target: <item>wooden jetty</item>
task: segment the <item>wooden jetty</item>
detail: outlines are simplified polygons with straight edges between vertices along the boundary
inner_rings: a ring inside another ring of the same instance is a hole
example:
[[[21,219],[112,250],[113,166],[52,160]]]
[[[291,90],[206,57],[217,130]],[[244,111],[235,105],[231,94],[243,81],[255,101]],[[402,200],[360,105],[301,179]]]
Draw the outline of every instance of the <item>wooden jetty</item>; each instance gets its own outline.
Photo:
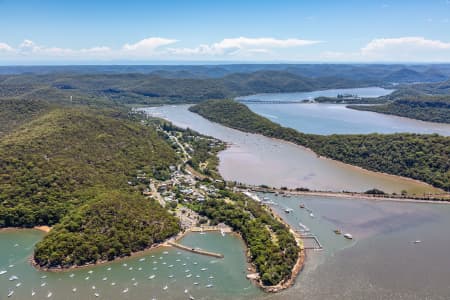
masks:
[[[224,258],[224,255],[219,253],[209,252],[211,251],[206,251],[201,249],[188,247],[171,241],[169,241],[168,244],[179,249],[187,251],[198,254],[209,256],[217,258]]]

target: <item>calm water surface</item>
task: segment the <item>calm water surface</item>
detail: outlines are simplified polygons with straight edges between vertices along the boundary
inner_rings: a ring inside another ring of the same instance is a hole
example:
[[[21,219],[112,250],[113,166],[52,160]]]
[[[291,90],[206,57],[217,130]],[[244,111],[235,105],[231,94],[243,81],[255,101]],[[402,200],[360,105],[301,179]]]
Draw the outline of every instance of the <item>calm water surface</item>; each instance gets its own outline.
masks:
[[[278,204],[272,207],[294,227],[300,229],[299,222],[303,223],[317,236],[324,247],[323,251],[308,250],[306,265],[293,287],[279,294],[271,295],[263,293],[245,279],[246,265],[242,240],[232,234],[223,237],[219,234],[190,234],[181,242],[186,245],[223,253],[225,259],[215,259],[172,249],[157,249],[143,256],[92,268],[60,273],[38,272],[28,262],[34,244],[43,237],[43,233],[32,230],[0,232],[0,270],[8,270],[6,274],[0,276],[0,299],[5,299],[9,289],[14,289],[15,293],[10,299],[47,299],[48,291],[53,291],[52,299],[180,299],[187,299],[186,295],[191,294],[197,299],[367,299],[448,299],[450,288],[450,261],[447,256],[450,246],[450,235],[440,233],[450,226],[450,205],[388,202],[306,196],[287,198],[264,194]],[[338,228],[355,236],[352,242],[332,232]],[[301,202],[314,212],[313,219],[306,210],[298,207]],[[7,280],[12,274],[20,278],[15,281]],[[292,208],[293,212],[289,214],[284,213],[284,208]],[[31,298],[31,289],[36,290],[36,295]],[[72,287],[77,287],[77,293],[72,292]],[[99,292],[99,297],[95,297],[94,292]],[[154,274],[155,279],[147,279]],[[165,284],[169,288],[163,291]],[[128,287],[128,293],[122,293]],[[417,244],[412,242],[422,240]],[[188,294],[183,293],[188,288]],[[14,286],[20,282],[21,286]]]
[[[124,260],[105,265],[72,271],[54,273],[39,271],[33,268],[28,261],[36,242],[43,238],[43,233],[33,230],[0,231],[0,271],[7,270],[6,274],[0,275],[0,299],[6,299],[9,291],[14,289],[14,295],[9,299],[47,299],[50,291],[53,299],[187,299],[191,295],[197,299],[234,299],[238,297],[253,298],[263,293],[245,278],[246,270],[246,262],[243,242],[236,235],[228,235],[224,237],[219,233],[197,234],[189,234],[180,242],[186,245],[205,249],[225,254],[225,259],[215,259],[170,248],[160,248],[139,257]],[[12,275],[19,277],[17,280],[9,281]],[[31,298],[32,289],[37,293]],[[100,294],[97,298],[94,293]],[[153,279],[148,278],[155,275]],[[74,287],[77,291],[73,292]]]
[[[427,185],[400,178],[363,170],[347,165],[326,159],[320,158],[312,152],[296,145],[258,135],[245,133],[211,122],[188,110],[188,104],[178,106],[167,106],[148,108],[143,109],[150,114],[167,119],[181,127],[189,127],[201,133],[218,138],[230,144],[228,148],[219,154],[220,161],[219,170],[224,179],[253,184],[266,184],[272,186],[307,187],[311,189],[339,191],[345,190],[356,191],[365,191],[375,187],[390,192],[400,192],[404,189],[417,194],[435,190]]]
[[[370,112],[359,111],[346,108],[346,104],[321,104],[317,103],[309,104],[300,104],[246,104],[250,109],[256,113],[284,126],[291,127],[303,132],[327,135],[330,134],[350,134],[387,133],[407,132],[412,133],[436,133],[447,136],[450,136],[450,124],[446,124],[434,123]],[[368,88],[329,90],[301,93],[263,94],[237,98],[242,99],[266,101],[295,101],[314,98],[320,96],[327,96],[334,97],[340,94],[355,94],[365,97],[376,97],[389,94],[392,90],[388,90],[374,87]]]
[[[299,222],[303,223],[317,236],[324,247],[324,251],[307,250],[307,265],[293,288],[273,297],[277,299],[284,297],[290,299],[445,299],[450,299],[450,261],[448,257],[450,246],[450,236],[444,233],[450,224],[450,205],[372,201],[357,199],[341,199],[321,197],[301,197],[283,198],[265,194],[280,205],[274,207],[291,225],[300,229]],[[346,240],[343,236],[334,234],[334,228],[353,234],[354,240]],[[301,202],[313,211],[314,218],[310,217],[308,212],[298,207]],[[295,210],[290,214],[286,214],[282,211],[288,207]],[[417,240],[422,240],[417,244],[412,242]]]

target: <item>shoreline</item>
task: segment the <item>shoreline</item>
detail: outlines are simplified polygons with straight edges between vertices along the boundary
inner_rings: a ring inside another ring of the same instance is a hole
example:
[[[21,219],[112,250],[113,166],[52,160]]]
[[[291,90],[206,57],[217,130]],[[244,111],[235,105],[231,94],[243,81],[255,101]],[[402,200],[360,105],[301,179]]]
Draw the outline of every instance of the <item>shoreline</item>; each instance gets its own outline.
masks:
[[[29,256],[29,261],[34,268],[40,271],[51,272],[57,273],[60,272],[66,272],[76,270],[102,266],[117,262],[124,261],[146,255],[159,248],[173,248],[167,243],[171,238],[161,243],[155,244],[143,250],[135,252],[132,252],[129,256],[117,257],[115,259],[108,261],[107,259],[106,261],[102,260],[97,262],[83,265],[75,265],[68,267],[48,268],[39,266],[34,259],[34,255]]]
[[[300,273],[303,269],[305,264],[306,254],[303,244],[303,240],[301,239],[300,235],[295,232],[291,225],[286,222],[271,206],[267,206],[268,209],[277,220],[289,228],[289,230],[293,235],[296,241],[299,248],[298,257],[296,262],[293,268],[292,268],[290,276],[276,285],[272,286],[266,286],[262,284],[260,280],[257,281],[262,289],[267,293],[277,293],[281,291],[289,288],[295,284],[296,279]]]
[[[435,187],[428,183],[421,181],[417,179],[387,173],[379,171],[375,171],[371,170],[358,166],[347,163],[320,155],[311,149],[305,146],[289,141],[274,137],[265,136],[263,134],[246,131],[225,125],[208,119],[204,117],[197,113],[191,112],[215,124],[247,134],[250,134],[262,137],[267,138],[274,141],[280,142],[299,147],[304,150],[309,152],[315,155],[320,159],[327,160],[339,165],[359,171],[365,174],[370,174],[389,177],[393,179],[405,181],[410,183],[414,183],[431,189],[436,191],[445,192],[445,191],[439,188]],[[227,148],[219,152],[221,152],[227,149],[230,144],[232,145],[234,144],[222,141],[226,144]],[[167,118],[165,119],[171,122],[173,122]]]
[[[431,200],[408,198],[409,197],[402,198],[398,198],[390,196],[382,197],[384,196],[371,196],[371,195],[353,192],[346,193],[342,192],[316,191],[306,191],[284,190],[276,188],[272,189],[270,188],[268,189],[250,185],[246,185],[245,188],[247,188],[257,192],[268,193],[273,193],[277,192],[281,194],[297,195],[304,196],[318,196],[334,198],[342,199],[363,200],[386,201],[398,202],[413,203],[445,204],[450,204],[450,195],[446,196],[449,198],[443,200],[437,199],[429,199]]]

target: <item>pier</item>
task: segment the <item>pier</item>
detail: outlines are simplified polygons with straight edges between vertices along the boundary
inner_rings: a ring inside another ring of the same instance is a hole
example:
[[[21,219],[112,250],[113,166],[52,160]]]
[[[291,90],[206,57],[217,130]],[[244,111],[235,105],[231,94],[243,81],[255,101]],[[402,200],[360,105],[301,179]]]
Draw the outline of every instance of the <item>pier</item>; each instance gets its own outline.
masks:
[[[169,245],[179,249],[202,255],[211,256],[211,257],[220,258],[224,258],[224,256],[223,254],[211,252],[196,248],[191,248],[171,241],[168,242]]]
[[[231,233],[232,231],[232,229],[228,226],[205,226],[195,227],[196,226],[190,228],[191,233],[192,232],[212,232],[219,231],[225,233]]]
[[[304,245],[304,249],[313,250],[323,250],[323,247],[320,242],[316,235],[310,234],[306,234],[302,232],[298,231],[295,231],[299,233],[302,240],[305,241],[311,241],[313,245],[308,246]]]

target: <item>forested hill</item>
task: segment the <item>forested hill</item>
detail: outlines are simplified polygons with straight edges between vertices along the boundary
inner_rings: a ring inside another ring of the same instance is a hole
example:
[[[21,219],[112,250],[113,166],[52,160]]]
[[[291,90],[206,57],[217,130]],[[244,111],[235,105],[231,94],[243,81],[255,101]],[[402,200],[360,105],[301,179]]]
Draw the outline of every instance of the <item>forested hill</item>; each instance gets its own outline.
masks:
[[[118,112],[112,111],[81,109],[56,109],[37,118],[1,138],[0,145],[0,227],[15,226],[54,225],[70,210],[91,199],[97,189],[128,188],[127,182],[136,175],[139,170],[148,176],[161,178],[168,175],[168,166],[176,161],[175,153],[158,135],[155,130],[128,120]]]
[[[266,136],[287,140],[309,148],[321,155],[370,170],[383,172],[395,175],[399,175],[423,181],[448,191],[450,190],[450,138],[437,135],[395,134],[383,135],[379,134],[359,135],[338,135],[324,136],[301,133],[293,129],[284,127],[254,113],[246,105],[230,100],[209,100],[191,107],[190,110],[212,121],[243,131],[262,134]]]
[[[331,76],[312,78],[284,71],[274,71],[262,70],[257,72],[247,73],[235,73],[216,78],[170,78],[159,76],[155,74],[93,74],[63,73],[7,75],[0,76],[0,99],[11,99],[33,101],[39,100],[51,103],[55,103],[91,105],[99,105],[103,106],[119,104],[152,104],[197,102],[208,99],[219,99],[259,93],[294,92],[309,91],[328,88],[338,88],[366,86],[374,82],[340,78]]]
[[[389,101],[386,104],[366,106],[352,105],[349,108],[360,110],[379,112],[380,113],[396,115],[431,122],[450,123],[450,94],[450,90],[447,91],[449,94],[442,94],[430,95],[411,88],[397,91],[386,97],[380,97],[380,99],[384,98]],[[443,93],[444,90],[438,91]],[[446,84],[450,86],[450,83]]]
[[[99,261],[111,260],[117,257],[129,255],[133,252],[143,250],[156,243],[160,243],[170,236],[178,233],[178,220],[167,212],[167,211],[154,201],[144,200],[140,194],[118,191],[106,191],[100,193],[89,203],[80,207],[70,214],[63,218],[61,223],[55,226],[51,232],[36,246],[34,259],[37,264],[43,267],[66,267],[74,265],[82,265]]]

